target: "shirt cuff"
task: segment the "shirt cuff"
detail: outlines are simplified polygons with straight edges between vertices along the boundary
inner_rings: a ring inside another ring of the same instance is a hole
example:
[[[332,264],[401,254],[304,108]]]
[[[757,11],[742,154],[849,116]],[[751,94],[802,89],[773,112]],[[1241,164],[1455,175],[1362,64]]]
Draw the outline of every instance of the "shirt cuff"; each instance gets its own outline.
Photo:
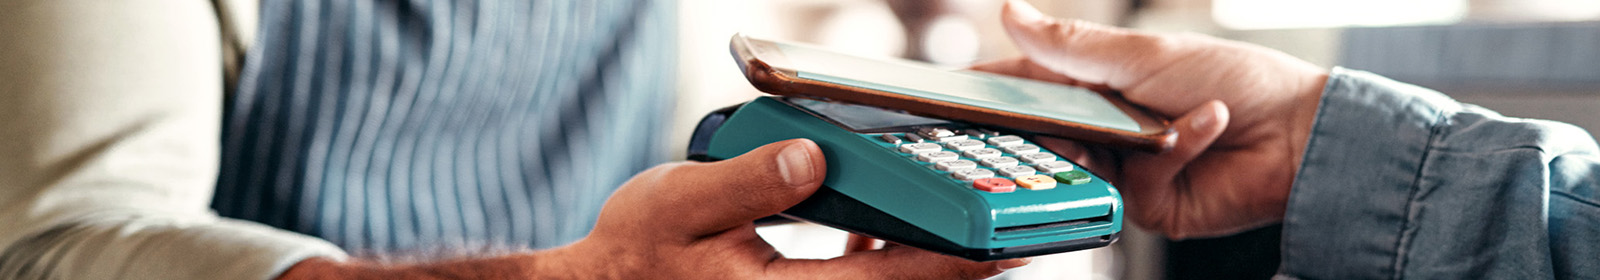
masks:
[[[1410,199],[1421,164],[1445,112],[1460,109],[1458,103],[1435,91],[1391,80],[1371,73],[1335,68],[1329,76],[1299,170],[1289,196],[1283,231],[1281,273],[1301,277],[1337,279],[1361,278],[1365,279],[1392,278],[1399,260],[1398,246],[1405,230]]]
[[[341,261],[348,257],[339,247],[323,240],[254,223],[211,216],[190,219],[170,218],[105,219],[68,223],[15,243],[0,256],[0,267],[45,267],[44,271],[4,271],[4,275],[70,279],[274,279],[295,264],[308,258],[323,257]]]
[[[321,257],[344,262],[348,257],[341,248],[324,240],[255,223],[224,218],[215,223],[156,240],[151,242],[178,242],[189,243],[154,253],[167,254],[166,258],[151,258],[147,263],[130,266],[136,268],[169,269],[175,267],[171,263],[178,263],[195,270],[182,275],[168,275],[160,271],[149,271],[150,279],[274,279],[294,265],[306,259]],[[133,256],[134,260],[145,257]]]

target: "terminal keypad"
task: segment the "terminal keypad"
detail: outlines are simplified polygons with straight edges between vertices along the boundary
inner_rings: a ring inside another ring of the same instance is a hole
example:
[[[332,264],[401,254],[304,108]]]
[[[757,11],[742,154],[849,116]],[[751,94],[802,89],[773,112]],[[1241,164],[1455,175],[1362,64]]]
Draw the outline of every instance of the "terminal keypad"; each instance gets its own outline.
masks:
[[[1062,186],[1080,185],[1091,181],[1091,177],[1057,155],[1034,144],[1019,136],[1003,134],[983,129],[958,129],[931,127],[918,129],[909,133],[892,133],[873,135],[872,139],[884,142],[910,159],[938,172],[977,191],[993,193],[1008,193],[1020,191],[1043,191]]]

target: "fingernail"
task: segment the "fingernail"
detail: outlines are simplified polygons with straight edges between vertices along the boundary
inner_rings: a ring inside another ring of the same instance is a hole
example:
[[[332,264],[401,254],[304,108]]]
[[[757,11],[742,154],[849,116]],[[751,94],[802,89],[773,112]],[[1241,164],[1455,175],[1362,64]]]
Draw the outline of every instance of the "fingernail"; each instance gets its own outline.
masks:
[[[788,145],[782,150],[777,158],[777,163],[780,175],[786,184],[793,186],[801,185],[813,181],[815,175],[811,164],[809,144],[805,142],[795,142]]]
[[[1209,127],[1211,123],[1215,121],[1215,112],[1209,112],[1207,113],[1199,114],[1193,117],[1190,121],[1191,130],[1203,130]]]
[[[1043,20],[1045,17],[1039,10],[1026,1],[1020,0],[1009,0],[1007,5],[1011,7],[1011,16],[1020,22],[1033,22]]]
[[[1003,260],[996,263],[997,267],[1001,270],[1008,270],[1019,267],[1024,266],[1031,263],[1031,258],[1019,258],[1015,259]]]

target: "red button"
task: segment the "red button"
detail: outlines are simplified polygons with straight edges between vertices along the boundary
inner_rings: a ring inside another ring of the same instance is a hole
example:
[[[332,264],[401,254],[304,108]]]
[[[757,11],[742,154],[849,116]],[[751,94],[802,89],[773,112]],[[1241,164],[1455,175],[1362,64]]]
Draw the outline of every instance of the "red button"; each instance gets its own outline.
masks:
[[[1015,191],[1016,185],[1013,181],[1002,178],[985,178],[981,179],[973,180],[973,187],[977,189],[993,193],[1003,193]]]

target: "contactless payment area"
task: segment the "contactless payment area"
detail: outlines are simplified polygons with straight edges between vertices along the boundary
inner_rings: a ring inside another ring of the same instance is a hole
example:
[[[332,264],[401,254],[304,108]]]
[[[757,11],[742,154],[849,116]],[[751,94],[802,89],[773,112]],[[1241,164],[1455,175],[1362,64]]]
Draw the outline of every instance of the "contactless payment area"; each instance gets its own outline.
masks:
[[[799,78],[846,85],[931,99],[1001,109],[1013,112],[1068,121],[1133,132],[1141,131],[1139,124],[1097,93],[1085,89],[967,70],[951,71],[937,69],[929,65],[908,61],[886,61],[840,54],[815,48],[779,42],[774,42],[788,58],[789,67],[796,71]]]

